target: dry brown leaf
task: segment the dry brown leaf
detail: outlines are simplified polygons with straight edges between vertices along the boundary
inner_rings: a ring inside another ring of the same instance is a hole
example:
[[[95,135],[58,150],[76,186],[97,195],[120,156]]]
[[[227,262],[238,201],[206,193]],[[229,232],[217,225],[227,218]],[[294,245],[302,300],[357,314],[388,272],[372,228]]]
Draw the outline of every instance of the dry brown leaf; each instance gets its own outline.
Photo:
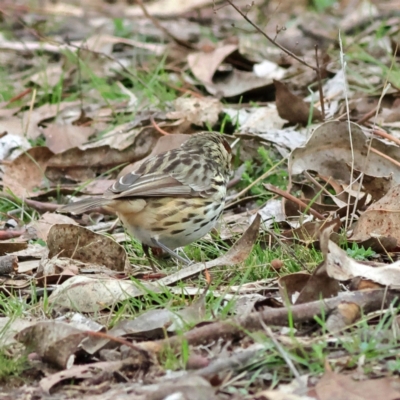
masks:
[[[69,279],[57,287],[49,297],[49,303],[62,308],[73,309],[82,312],[96,312],[114,305],[119,302],[127,299],[144,295],[145,291],[140,288],[133,282],[124,280],[120,280],[112,278],[96,277],[91,277],[79,275]],[[160,290],[156,285],[146,284],[145,287],[149,290],[156,292]]]
[[[114,361],[103,361],[89,364],[72,366],[70,369],[61,371],[47,376],[42,379],[39,384],[41,388],[45,393],[49,394],[51,389],[56,385],[65,380],[84,379],[96,378],[101,373],[112,374],[121,370],[133,364],[130,358],[122,360]]]
[[[26,328],[17,334],[15,338],[29,349],[38,353],[44,360],[52,363],[63,369],[69,368],[74,364],[75,358],[75,354],[79,349],[80,344],[86,336],[83,331],[63,322],[55,321],[42,321],[33,326]]]
[[[350,173],[347,164],[352,162],[354,153],[354,167],[372,176],[376,176],[378,170],[379,176],[388,176],[392,174],[394,182],[400,184],[400,167],[372,152],[369,154],[368,163],[366,159],[368,141],[360,126],[354,123],[350,123],[351,133],[351,144],[350,141],[349,124],[345,121],[331,121],[323,124],[316,128],[305,146],[294,150],[291,155],[289,161],[289,172],[291,176],[300,174],[304,171],[309,170],[317,171],[322,175],[349,183],[350,181]],[[374,139],[373,147],[392,158],[400,162],[400,154],[397,146],[390,146]]]
[[[54,64],[41,69],[36,73],[28,77],[28,81],[40,86],[48,88],[53,88],[56,84],[60,82],[60,80],[63,75],[63,65],[59,64]],[[69,76],[69,72],[65,70],[64,80]]]
[[[297,228],[289,230],[282,232],[282,234],[285,238],[292,239],[297,242],[303,243],[307,245],[312,244],[318,243],[318,239],[321,232],[326,229],[332,229],[332,231],[337,232],[339,231],[341,224],[340,218],[335,218],[329,221],[314,221],[304,222]],[[299,213],[297,213],[296,216],[298,218]],[[284,203],[289,204],[289,201]]]
[[[372,201],[376,201],[380,199],[388,193],[393,186],[393,175],[385,176],[371,176],[365,173],[362,180],[363,189],[372,197]],[[353,168],[354,178],[355,179],[359,178],[361,172],[354,169]],[[349,164],[349,170],[351,167]]]
[[[219,100],[211,97],[197,98],[187,98],[181,97],[172,102],[176,110],[168,113],[167,113],[166,117],[170,119],[183,119],[194,125],[203,126],[206,124],[213,126],[218,122],[219,115],[223,110],[223,105]]]
[[[117,243],[112,239],[104,235],[100,235],[82,227],[70,224],[58,224],[52,226],[48,234],[48,238],[49,258],[59,256],[67,258],[72,258],[80,261],[84,263],[103,265],[113,270],[120,271],[124,271],[125,267],[129,262],[124,248]]]
[[[78,261],[68,258],[64,258],[60,257],[49,259],[41,260],[38,266],[35,276],[36,281],[42,286],[46,286],[50,284],[60,284],[71,277],[79,274],[79,267],[82,267],[82,263]]]
[[[10,165],[7,165],[3,178],[3,183],[5,188],[9,188],[16,196],[24,198],[34,196],[35,194],[34,189],[42,184],[45,178],[45,170],[53,154],[47,147],[35,147],[28,150],[15,159]]]
[[[310,108],[313,107],[312,114],[312,121],[322,121],[322,116],[321,112],[310,104],[305,102],[302,98],[292,93],[284,83],[277,80],[273,81],[276,91],[276,106],[280,117],[288,121],[292,124],[296,124],[307,125],[309,120],[310,112]]]
[[[37,220],[32,222],[29,226],[35,229],[38,238],[43,239],[41,240],[47,241],[47,237],[50,230],[53,225],[58,224],[70,224],[77,225],[76,221],[69,217],[65,215],[61,214],[46,212]]]
[[[87,126],[66,125],[56,124],[50,124],[49,126],[43,129],[43,133],[46,139],[46,143],[49,148],[53,153],[57,154],[72,148],[78,147],[87,141],[90,136],[94,134],[94,128]]]
[[[317,300],[320,298],[324,298],[324,299],[336,296],[338,295],[340,288],[339,283],[334,279],[328,276],[324,270],[316,269],[313,274],[308,281],[301,291],[297,299],[296,304],[301,304],[306,303]]]
[[[24,128],[21,132],[28,138],[32,139],[36,139],[42,134],[42,130],[38,126],[41,122],[55,118],[58,115],[65,113],[67,113],[71,110],[75,109],[80,106],[80,101],[75,101],[73,102],[62,102],[55,104],[45,104],[37,108],[24,112],[20,114],[21,124]]]
[[[299,294],[309,280],[311,276],[308,272],[299,272],[298,273],[294,273],[281,277],[278,281],[278,286],[281,298],[285,300],[289,300],[290,304],[295,304]]]
[[[389,192],[380,199],[367,208],[356,223],[351,238],[354,241],[362,241],[367,240],[372,237],[379,239],[381,237],[391,237],[397,240],[397,246],[400,246],[400,185],[398,185],[389,190]]]
[[[391,378],[385,377],[383,378],[357,381],[346,375],[341,375],[334,372],[325,372],[322,378],[317,384],[315,388],[319,400],[336,400],[340,399],[363,400],[374,400],[378,399],[393,400],[397,400],[400,395],[400,380],[397,378]]]
[[[340,281],[352,279],[356,277],[360,277],[371,280],[382,285],[389,286],[400,286],[400,261],[388,265],[386,264],[378,264],[374,267],[356,261],[348,256],[347,253],[332,241],[328,239],[329,237],[329,232],[324,231],[320,238],[321,246],[325,260],[323,266],[326,270],[329,276]]]
[[[1,345],[5,347],[15,343],[15,335],[17,334],[26,328],[36,324],[37,321],[19,318],[1,317],[0,318]]]
[[[130,126],[125,125],[121,130],[114,130],[106,135],[102,140],[85,145],[80,148],[76,147],[59,154],[54,155],[49,162],[46,171],[46,176],[51,180],[56,182],[60,180],[71,179],[77,181],[83,181],[95,178],[97,174],[104,173],[115,167],[142,159],[151,151],[160,135],[154,128],[148,128],[130,129]]]
[[[1,241],[0,244],[0,256],[1,256],[19,251],[26,249],[28,247],[28,243],[26,242],[16,242],[15,240],[12,240],[8,241]]]
[[[218,97],[231,97],[248,92],[254,89],[258,89],[272,85],[272,79],[268,77],[257,76],[253,71],[247,71],[234,68],[229,72],[218,78],[214,76],[217,71],[220,64],[224,61],[227,56],[232,56],[233,53],[237,51],[237,45],[233,44],[224,44],[210,51],[204,51],[188,54],[188,63],[195,77],[202,82],[209,93]],[[238,53],[235,53],[235,57],[240,59],[242,65],[247,63],[250,70],[252,64]]]
[[[189,54],[187,58],[189,66],[196,78],[200,80],[204,85],[213,85],[213,77],[216,71],[225,58],[234,52],[238,48],[236,44],[225,44],[227,45],[222,45],[216,48],[211,51],[203,51]]]

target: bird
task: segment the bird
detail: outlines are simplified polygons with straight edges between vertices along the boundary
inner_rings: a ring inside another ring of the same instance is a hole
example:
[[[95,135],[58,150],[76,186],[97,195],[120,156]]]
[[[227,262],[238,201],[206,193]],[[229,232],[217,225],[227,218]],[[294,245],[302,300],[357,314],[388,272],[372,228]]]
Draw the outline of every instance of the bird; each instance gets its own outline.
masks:
[[[99,207],[116,213],[129,234],[140,242],[153,270],[154,266],[151,259],[149,249],[152,249],[153,255],[161,249],[185,264],[190,264],[189,260],[177,254],[175,250],[198,240],[207,234],[216,224],[224,209],[228,182],[232,174],[232,150],[228,142],[222,134],[215,132],[200,132],[190,136],[180,147],[159,154],[146,160],[135,170],[121,177],[100,196],[87,198],[62,206],[58,212],[80,214]]]

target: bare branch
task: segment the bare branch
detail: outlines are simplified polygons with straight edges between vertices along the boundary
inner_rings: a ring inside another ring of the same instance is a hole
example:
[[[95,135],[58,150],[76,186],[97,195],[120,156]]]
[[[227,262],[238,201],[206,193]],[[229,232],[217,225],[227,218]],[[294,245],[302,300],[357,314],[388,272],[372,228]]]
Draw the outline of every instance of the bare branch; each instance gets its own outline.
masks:
[[[231,0],[226,0],[242,17],[260,33],[269,41],[280,49],[285,53],[299,62],[304,65],[310,68],[318,73],[318,68],[310,64],[303,60],[299,57],[274,40],[259,27],[247,17],[247,15],[242,12]]]

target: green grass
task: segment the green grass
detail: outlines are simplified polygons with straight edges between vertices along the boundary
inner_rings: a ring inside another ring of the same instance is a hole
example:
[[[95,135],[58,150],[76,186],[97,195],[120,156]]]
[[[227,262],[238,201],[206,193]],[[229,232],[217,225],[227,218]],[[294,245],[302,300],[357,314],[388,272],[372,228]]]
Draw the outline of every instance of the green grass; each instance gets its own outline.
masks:
[[[326,11],[329,8],[335,5],[336,2],[337,4],[337,0],[312,0],[311,2],[313,7],[317,13],[322,13]]]
[[[3,348],[0,348],[0,383],[7,383],[11,380],[15,380],[14,384],[19,384],[23,383],[24,379],[21,375],[30,368],[26,356],[24,355],[13,357],[7,354],[7,349]]]
[[[356,260],[357,260],[361,261],[366,260],[376,255],[376,253],[370,248],[366,249],[362,246],[360,246],[356,243],[353,243],[351,247],[346,248],[347,255]]]
[[[239,191],[248,187],[261,175],[272,168],[281,161],[280,159],[274,151],[263,147],[259,147],[258,152],[258,160],[249,160],[245,162],[246,169],[243,174],[240,182],[237,186],[238,190]],[[286,189],[288,182],[288,173],[286,168],[284,165],[279,168],[267,178],[253,186],[249,191],[247,195],[253,196],[257,196],[257,204],[262,205],[273,196],[264,188],[263,184],[269,183],[282,189]],[[237,158],[239,159],[240,155],[238,153]]]
[[[8,213],[12,213],[12,215],[20,220],[20,221],[28,223],[34,220],[39,218],[39,214],[34,210],[30,208],[20,199],[12,194],[13,198],[6,198],[0,196],[0,221],[8,219]]]

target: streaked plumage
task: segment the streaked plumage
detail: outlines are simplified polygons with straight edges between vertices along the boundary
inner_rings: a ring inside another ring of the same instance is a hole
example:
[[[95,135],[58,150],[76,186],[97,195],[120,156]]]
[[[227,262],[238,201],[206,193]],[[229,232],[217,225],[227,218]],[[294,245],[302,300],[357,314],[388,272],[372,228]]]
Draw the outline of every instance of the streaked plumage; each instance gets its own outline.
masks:
[[[158,155],[144,162],[137,170],[122,177],[109,188],[102,197],[85,199],[63,207],[58,211],[65,212],[82,213],[97,207],[104,207],[115,212],[130,233],[144,245],[172,250],[186,245],[201,238],[214,227],[224,208],[227,184],[231,174],[231,150],[227,141],[218,133],[203,132],[191,136],[181,147]]]

